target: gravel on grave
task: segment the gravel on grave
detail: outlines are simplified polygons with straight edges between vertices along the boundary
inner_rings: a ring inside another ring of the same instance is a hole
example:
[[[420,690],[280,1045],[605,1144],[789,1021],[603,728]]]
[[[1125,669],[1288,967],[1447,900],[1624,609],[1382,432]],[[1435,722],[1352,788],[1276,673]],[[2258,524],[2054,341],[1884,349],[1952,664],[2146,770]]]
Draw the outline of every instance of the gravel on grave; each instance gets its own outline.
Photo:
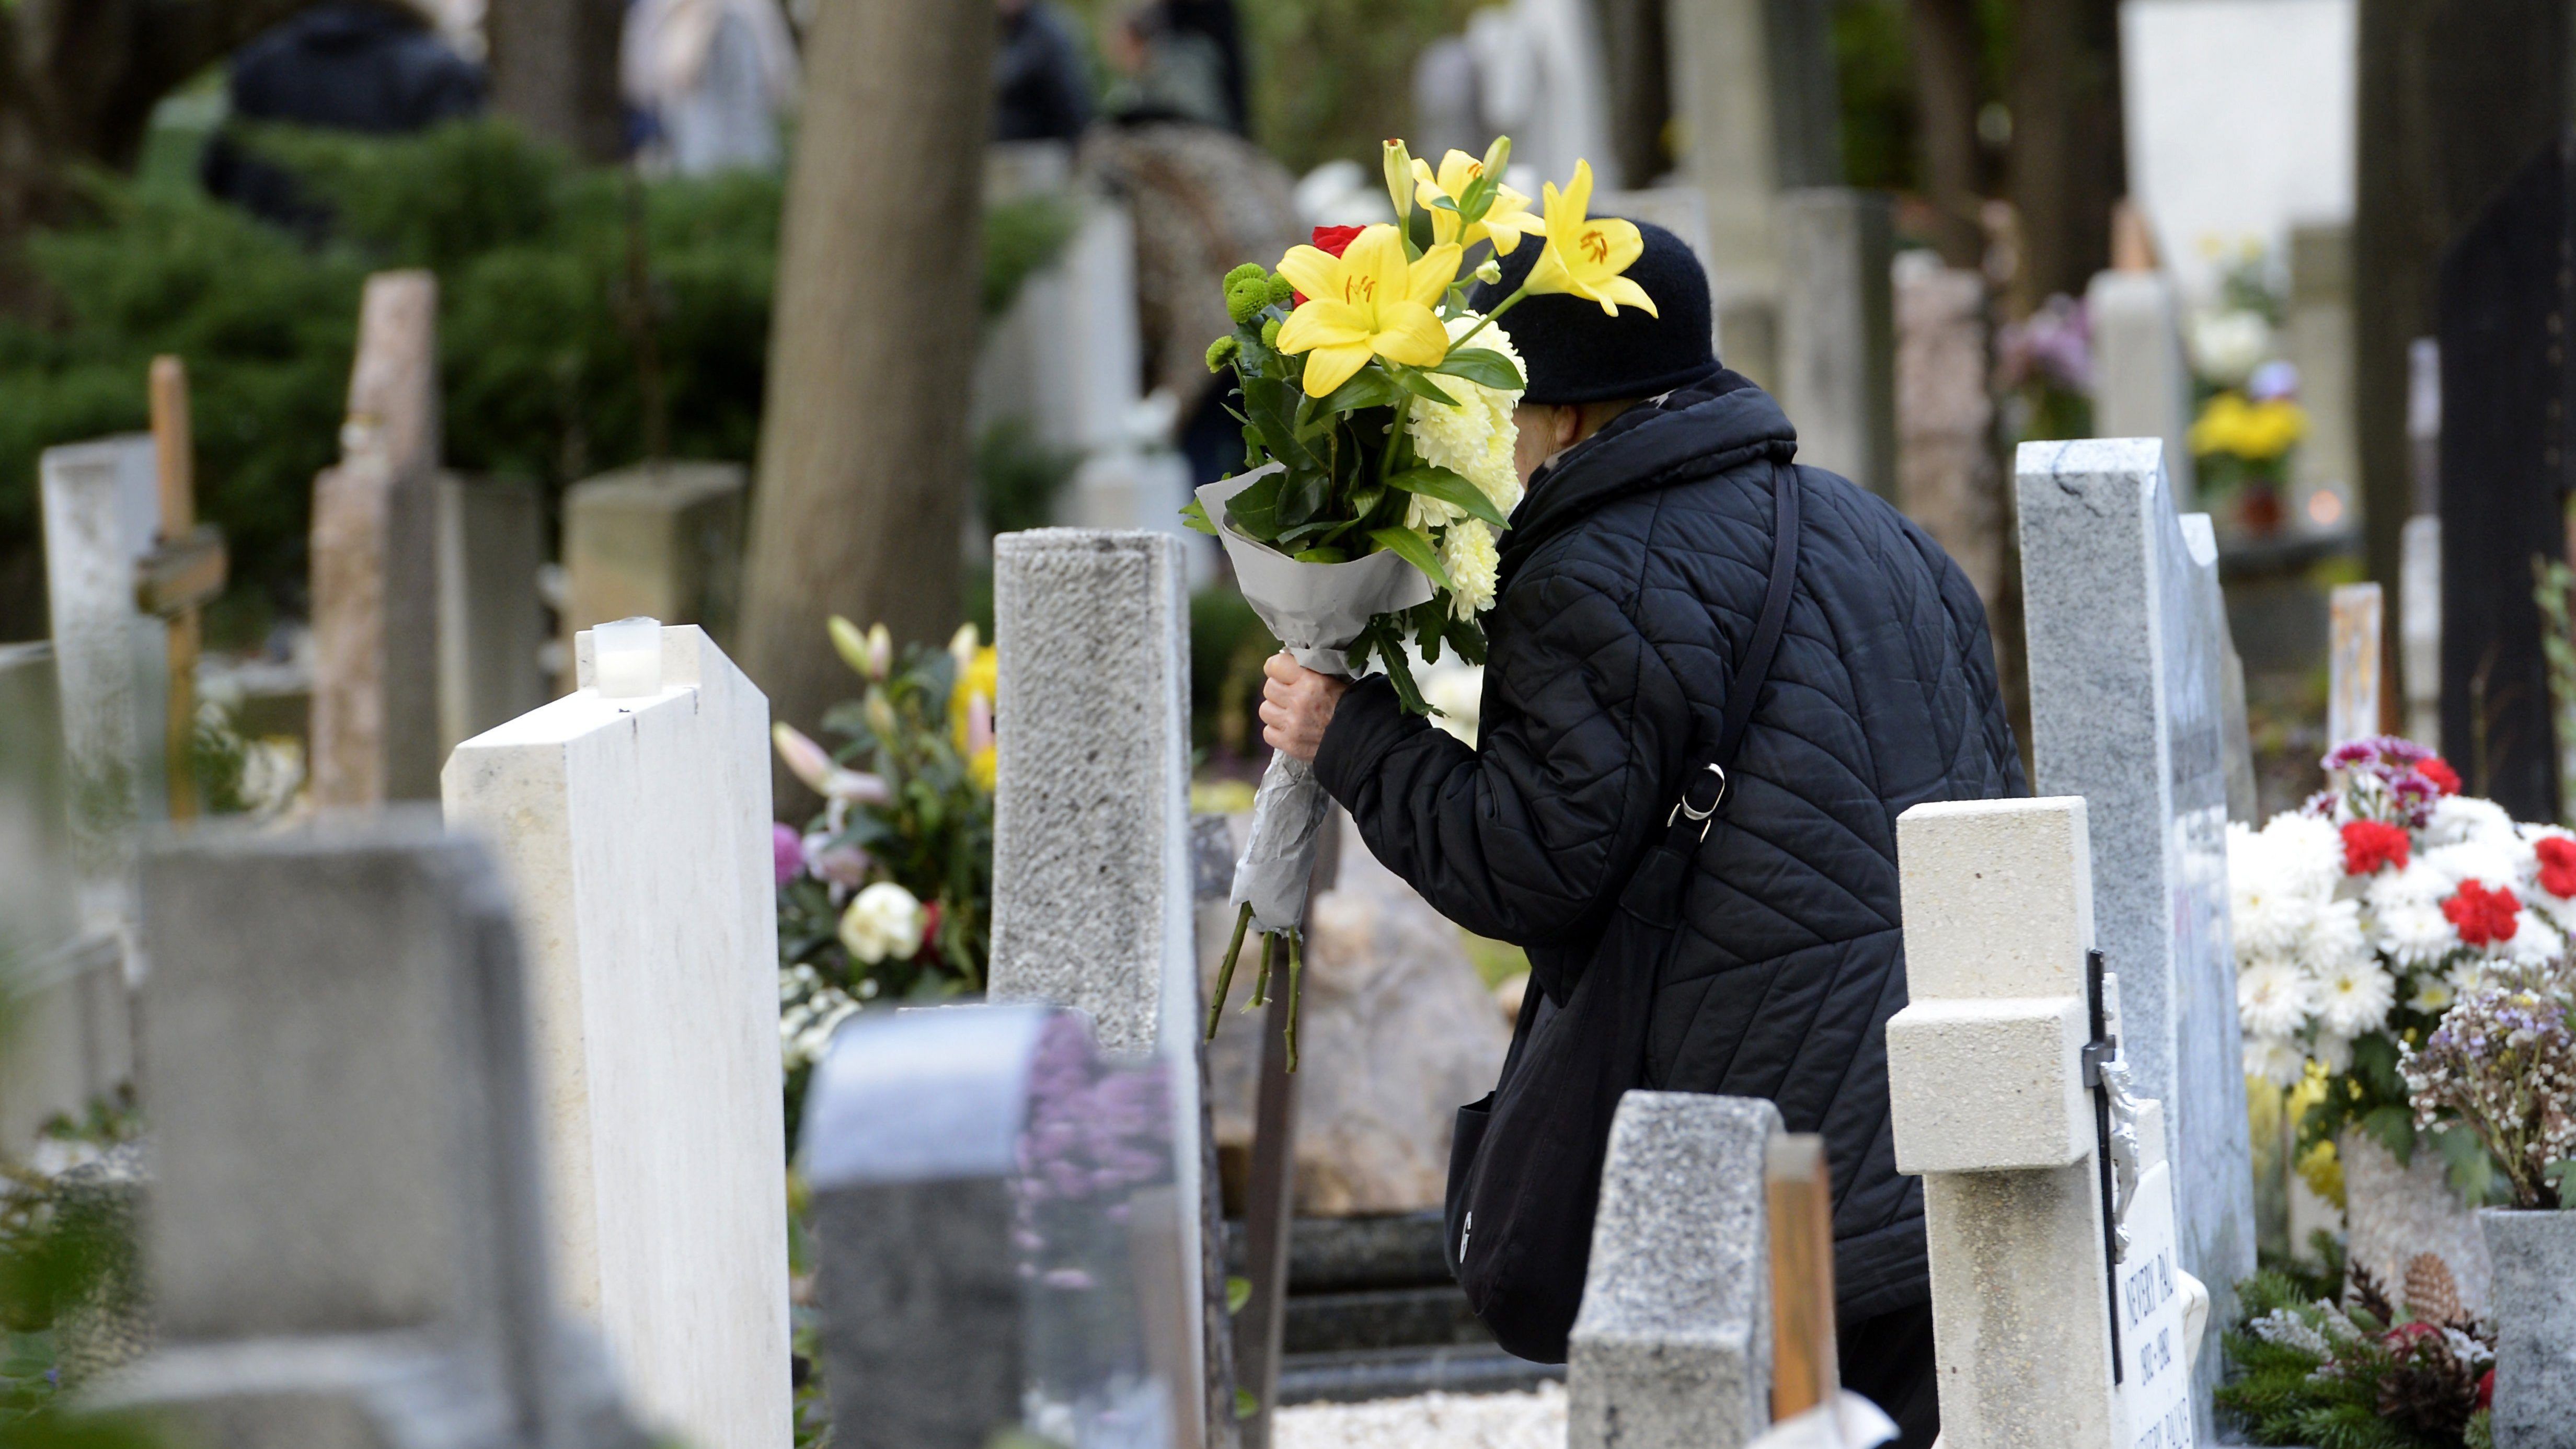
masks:
[[[1429,1393],[1417,1396],[1347,1404],[1319,1403],[1286,1407],[1276,1412],[1273,1428],[1274,1449],[1564,1449],[1567,1429],[1566,1393],[1562,1384],[1542,1383],[1535,1391],[1482,1394]]]

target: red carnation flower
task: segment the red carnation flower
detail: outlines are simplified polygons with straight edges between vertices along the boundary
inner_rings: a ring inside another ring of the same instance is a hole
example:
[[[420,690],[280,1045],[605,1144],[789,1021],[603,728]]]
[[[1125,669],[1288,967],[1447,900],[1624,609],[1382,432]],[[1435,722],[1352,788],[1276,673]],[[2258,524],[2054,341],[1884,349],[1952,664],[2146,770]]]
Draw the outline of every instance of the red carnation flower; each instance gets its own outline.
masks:
[[[2476,1406],[2481,1410],[2491,1410],[2494,1389],[2495,1371],[2491,1366],[2481,1376],[2478,1382]]]
[[[2540,864],[2539,883],[2544,891],[2563,899],[2576,897],[2576,841],[2563,837],[2543,837],[2535,843],[2535,851]]]
[[[1316,226],[1311,232],[1311,245],[1336,258],[1343,256],[1348,246],[1365,228],[1359,226]],[[1302,292],[1292,292],[1292,307],[1301,306],[1308,300]]]
[[[935,959],[938,953],[938,934],[942,916],[941,902],[935,899],[924,903],[922,919],[922,937],[920,945],[915,954],[915,959],[926,962]]]
[[[2489,889],[2473,878],[2463,881],[2456,894],[2442,903],[2442,910],[2466,945],[2480,947],[2512,940],[2518,929],[2517,913],[2520,903],[2509,889]]]
[[[2446,796],[2458,794],[2462,787],[2462,781],[2454,769],[2438,756],[2432,756],[2421,761],[2415,767],[2416,771],[2434,784],[2441,794]]]
[[[2372,874],[2384,866],[2405,867],[2410,859],[2410,842],[2406,831],[2398,826],[2378,821],[2356,820],[2341,827],[2345,856],[2345,869],[2348,875],[2359,876]]]

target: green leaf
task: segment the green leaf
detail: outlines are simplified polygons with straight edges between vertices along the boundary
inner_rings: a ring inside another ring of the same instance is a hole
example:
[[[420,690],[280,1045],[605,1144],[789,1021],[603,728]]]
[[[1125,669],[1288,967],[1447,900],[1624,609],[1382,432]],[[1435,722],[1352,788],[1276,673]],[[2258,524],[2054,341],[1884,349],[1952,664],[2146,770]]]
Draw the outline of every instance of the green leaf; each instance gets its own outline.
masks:
[[[1445,596],[1436,595],[1410,612],[1410,634],[1422,650],[1426,664],[1438,664],[1448,606]]]
[[[1420,370],[1408,367],[1390,366],[1387,373],[1403,391],[1425,399],[1453,407],[1458,406],[1458,402],[1435,384]]]
[[[1456,376],[1473,383],[1500,391],[1518,392],[1526,386],[1520,372],[1504,354],[1489,348],[1471,347],[1454,351],[1439,365],[1429,370],[1433,373]]]
[[[1277,516],[1282,528],[1293,528],[1316,520],[1329,502],[1329,476],[1317,468],[1291,468],[1279,497]]]
[[[1252,1285],[1248,1277],[1240,1275],[1229,1275],[1226,1280],[1226,1308],[1229,1315],[1239,1313],[1248,1302],[1252,1291]]]
[[[1270,378],[1246,377],[1241,380],[1249,425],[1258,431],[1260,444],[1270,457],[1287,465],[1291,470],[1321,468],[1295,427],[1296,394],[1287,383]]]
[[[1396,616],[1382,616],[1371,626],[1380,630],[1379,654],[1384,664],[1390,683],[1398,694],[1400,706],[1408,713],[1424,716],[1434,713],[1412,676],[1409,659],[1396,637],[1396,630],[1390,621]]]
[[[1285,481],[1284,475],[1275,473],[1266,476],[1235,494],[1225,505],[1227,519],[1235,529],[1246,536],[1265,543],[1273,541],[1279,533],[1278,500]]]
[[[1235,1391],[1234,1413],[1238,1419],[1248,1419],[1260,1414],[1260,1400],[1248,1389],[1238,1387]]]
[[[1363,367],[1324,398],[1310,400],[1306,409],[1317,419],[1379,406],[1394,406],[1400,399],[1403,391],[1383,367],[1371,365]]]
[[[1195,497],[1179,512],[1187,528],[1213,537],[1218,530],[1209,519],[1201,502]]]
[[[1451,618],[1445,626],[1444,633],[1450,644],[1468,664],[1480,666],[1487,662],[1487,640],[1482,628],[1475,620]]]
[[[1499,528],[1509,527],[1507,519],[1487,495],[1473,483],[1454,471],[1434,466],[1423,466],[1401,471],[1388,477],[1388,486],[1410,493],[1437,499]]]
[[[1399,527],[1375,530],[1369,536],[1380,548],[1395,553],[1419,569],[1437,585],[1445,590],[1453,587],[1428,538],[1417,530]]]

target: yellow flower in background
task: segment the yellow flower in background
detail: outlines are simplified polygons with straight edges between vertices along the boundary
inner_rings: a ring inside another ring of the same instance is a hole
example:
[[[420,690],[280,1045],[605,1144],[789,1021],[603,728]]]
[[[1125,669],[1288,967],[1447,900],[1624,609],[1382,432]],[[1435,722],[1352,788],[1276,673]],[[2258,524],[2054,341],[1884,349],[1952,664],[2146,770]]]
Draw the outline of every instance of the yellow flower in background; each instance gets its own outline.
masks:
[[[2265,461],[2282,456],[2304,436],[2307,424],[2306,412],[2296,403],[2283,397],[2255,403],[2232,389],[2213,396],[2189,431],[2189,445],[2196,456],[2225,454],[2251,461]]]
[[[1497,255],[1511,255],[1523,235],[1545,235],[1544,220],[1528,211],[1531,198],[1498,182],[1485,218],[1469,225],[1459,211],[1435,204],[1445,196],[1454,206],[1477,177],[1485,173],[1484,163],[1454,148],[1444,155],[1436,175],[1428,163],[1416,158],[1412,163],[1416,199],[1430,214],[1435,242],[1454,242],[1465,248],[1490,239]]]
[[[1616,317],[1620,305],[1634,306],[1659,318],[1655,303],[1639,284],[1621,274],[1642,255],[1642,237],[1635,224],[1616,218],[1587,218],[1594,179],[1587,161],[1578,161],[1573,177],[1563,193],[1552,183],[1545,184],[1543,203],[1546,244],[1524,287],[1529,294],[1568,294],[1598,303],[1606,314]]]
[[[998,691],[998,655],[996,647],[985,645],[959,654],[960,670],[950,696],[948,709],[953,745],[962,755],[970,753],[970,717],[972,701],[980,697],[989,713]]]
[[[1392,225],[1367,226],[1337,258],[1309,244],[1290,248],[1277,269],[1308,300],[1291,314],[1279,333],[1277,348],[1285,354],[1308,353],[1303,379],[1304,392],[1317,398],[1329,394],[1375,356],[1415,367],[1435,367],[1447,354],[1448,336],[1432,306],[1455,280],[1462,250],[1456,243],[1436,245],[1408,265],[1401,237]]]

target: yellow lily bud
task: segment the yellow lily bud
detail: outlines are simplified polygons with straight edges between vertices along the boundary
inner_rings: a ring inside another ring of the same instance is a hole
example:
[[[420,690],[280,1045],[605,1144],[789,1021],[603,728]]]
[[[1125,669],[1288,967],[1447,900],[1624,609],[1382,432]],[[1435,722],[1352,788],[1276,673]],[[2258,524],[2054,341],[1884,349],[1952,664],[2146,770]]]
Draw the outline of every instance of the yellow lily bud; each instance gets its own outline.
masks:
[[[1405,143],[1400,139],[1387,139],[1383,146],[1383,165],[1385,182],[1399,223],[1407,219],[1413,207],[1413,194],[1415,187],[1413,164]]]
[[[1511,153],[1512,143],[1508,135],[1498,135],[1489,146],[1482,163],[1484,174],[1491,176],[1499,183],[1502,178]]]
[[[970,622],[962,625],[953,635],[947,647],[961,674],[970,666],[980,646],[980,635],[975,625]]]
[[[1473,275],[1480,281],[1489,284],[1498,284],[1501,278],[1501,270],[1499,261],[1489,255],[1474,271]]]

